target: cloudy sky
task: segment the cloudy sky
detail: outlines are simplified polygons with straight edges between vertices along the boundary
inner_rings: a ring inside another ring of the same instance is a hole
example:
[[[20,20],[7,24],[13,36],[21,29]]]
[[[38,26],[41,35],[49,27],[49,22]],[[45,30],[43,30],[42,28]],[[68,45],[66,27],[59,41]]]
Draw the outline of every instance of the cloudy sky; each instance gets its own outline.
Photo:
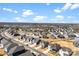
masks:
[[[40,23],[79,23],[79,4],[75,3],[77,4],[73,3],[50,3],[52,4],[48,3],[34,3],[36,4],[32,3],[17,3],[19,4],[13,3],[1,3],[0,6],[0,22],[25,22]]]

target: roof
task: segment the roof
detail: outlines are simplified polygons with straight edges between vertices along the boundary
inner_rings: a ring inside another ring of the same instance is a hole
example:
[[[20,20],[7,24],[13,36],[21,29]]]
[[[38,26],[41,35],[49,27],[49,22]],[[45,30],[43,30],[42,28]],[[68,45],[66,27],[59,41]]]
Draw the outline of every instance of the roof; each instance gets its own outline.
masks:
[[[58,35],[59,38],[65,38],[65,36],[63,35]]]
[[[0,36],[0,40],[2,40],[4,38]]]
[[[21,54],[26,52],[25,48],[23,47],[25,46],[17,46],[13,53],[12,54],[13,56],[17,56]]]
[[[15,52],[25,49],[24,46],[17,46],[17,48],[13,51]]]
[[[11,43],[12,42],[10,42],[5,39],[3,39],[2,41],[1,39],[1,44],[5,45],[4,46]]]
[[[19,55],[20,56],[34,56],[30,51],[26,51],[26,52]]]
[[[75,37],[75,41],[79,41],[79,37]]]
[[[36,38],[36,43],[37,45],[40,44],[41,40],[37,39]]]
[[[60,51],[58,50],[62,47],[60,45],[55,43],[56,44],[50,44],[48,45],[52,47],[50,48],[54,51]]]
[[[71,49],[66,47],[65,47],[60,48],[64,51],[67,51],[71,53],[73,51]]]
[[[79,49],[79,41],[78,40],[73,43],[75,47],[78,47]]]
[[[14,43],[10,44],[7,48],[7,52],[8,52],[13,48],[16,46],[19,46],[17,44]]]

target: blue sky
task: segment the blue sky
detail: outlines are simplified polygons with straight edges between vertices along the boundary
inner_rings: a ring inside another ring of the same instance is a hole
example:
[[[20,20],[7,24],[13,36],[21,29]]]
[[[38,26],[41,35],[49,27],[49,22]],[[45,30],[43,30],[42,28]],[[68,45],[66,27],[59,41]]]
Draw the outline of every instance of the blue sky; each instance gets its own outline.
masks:
[[[52,4],[48,3],[0,3],[0,22],[25,22],[40,23],[79,23],[79,4],[77,3],[50,3]]]

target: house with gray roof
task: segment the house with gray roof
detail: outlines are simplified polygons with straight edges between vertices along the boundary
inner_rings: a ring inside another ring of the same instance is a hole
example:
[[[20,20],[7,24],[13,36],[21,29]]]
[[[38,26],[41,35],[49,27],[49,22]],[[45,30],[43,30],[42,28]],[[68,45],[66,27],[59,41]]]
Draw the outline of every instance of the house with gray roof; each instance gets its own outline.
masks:
[[[70,48],[64,47],[63,47],[59,50],[58,54],[61,56],[71,56],[73,52]]]
[[[16,47],[13,51],[12,55],[15,56],[17,56],[26,52],[25,48],[23,47],[25,46],[16,46]]]
[[[48,45],[49,43],[45,41],[42,40],[40,43],[41,48],[45,48],[49,46]]]
[[[34,38],[32,37],[30,41],[32,45],[33,44],[39,45],[41,41],[39,38]]]
[[[61,46],[60,45],[55,43],[56,44],[50,44],[48,45],[48,49],[51,51],[55,51],[55,52],[59,51],[60,48],[61,50]]]
[[[73,45],[74,43],[74,46],[79,48],[79,37],[75,37],[74,41]]]

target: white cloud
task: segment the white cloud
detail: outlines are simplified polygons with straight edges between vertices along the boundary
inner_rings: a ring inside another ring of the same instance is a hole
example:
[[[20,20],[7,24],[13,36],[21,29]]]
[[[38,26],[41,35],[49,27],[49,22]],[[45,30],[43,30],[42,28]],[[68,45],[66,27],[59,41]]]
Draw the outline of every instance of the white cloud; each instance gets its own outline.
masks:
[[[54,9],[54,12],[59,13],[61,13],[61,10],[57,9]]]
[[[38,22],[38,23],[42,22],[46,22],[46,20],[44,20],[48,17],[44,16],[36,16],[32,19],[34,20],[31,20],[31,21],[21,17],[17,17],[13,18],[16,22]]]
[[[50,19],[51,23],[65,23],[65,20],[64,19],[62,20],[55,18],[54,19]]]
[[[27,22],[27,20],[23,18],[19,17],[16,17],[13,19],[17,22]]]
[[[15,17],[12,19],[16,22],[33,22],[29,20],[21,17]]]
[[[61,8],[61,10],[65,10],[69,9],[72,5],[71,3],[67,3],[64,5],[65,6]]]
[[[48,17],[44,16],[34,16],[36,17],[32,20],[39,22],[41,22],[46,21],[44,20]]]
[[[18,13],[18,11],[7,8],[3,8],[4,11],[13,12],[14,13]]]
[[[22,16],[24,17],[29,16],[34,14],[35,13],[31,10],[23,10]]]
[[[12,9],[4,8],[2,9],[5,11],[13,12],[12,11]]]
[[[73,4],[70,9],[72,10],[78,8],[79,8],[79,4],[77,3],[78,4]]]
[[[72,22],[73,23],[79,23],[79,21],[74,19]]]
[[[50,19],[51,21],[56,22],[64,21],[65,20],[64,17],[65,16],[59,15],[55,16],[54,18]]]
[[[17,13],[19,12],[15,10],[12,12]]]
[[[71,3],[66,3],[62,8],[58,9],[59,8],[53,10],[55,11],[53,12],[60,13],[70,8],[72,5]]]
[[[23,22],[23,19],[19,17],[15,17],[14,20],[16,20],[18,22]]]
[[[62,9],[63,10],[67,10],[68,9],[72,10],[78,8],[79,8],[79,3],[72,3],[74,4],[70,3],[66,3]]]
[[[56,18],[56,19],[63,20],[64,18],[65,17],[61,15],[57,15]]]
[[[54,12],[59,13],[60,13],[67,10],[72,10],[78,8],[79,8],[79,3],[73,3],[75,4],[70,3],[66,3],[62,8],[58,9],[54,9]]]

